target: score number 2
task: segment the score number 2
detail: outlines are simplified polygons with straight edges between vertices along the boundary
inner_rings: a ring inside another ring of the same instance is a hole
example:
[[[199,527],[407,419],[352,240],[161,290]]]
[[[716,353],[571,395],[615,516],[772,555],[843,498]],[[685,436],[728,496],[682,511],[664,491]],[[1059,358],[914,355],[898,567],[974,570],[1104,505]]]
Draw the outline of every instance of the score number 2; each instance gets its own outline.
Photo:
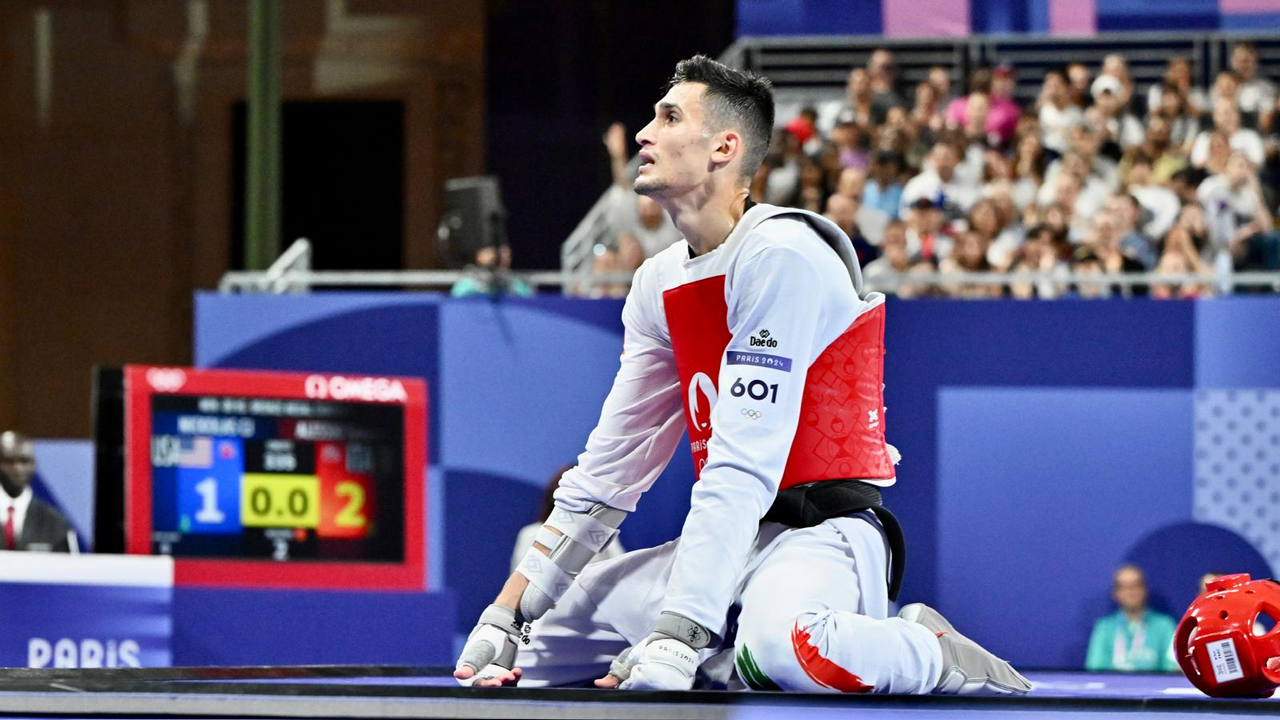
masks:
[[[367,498],[364,486],[354,481],[346,480],[337,483],[335,490],[338,497],[347,502],[334,514],[334,526],[345,529],[364,530],[368,524],[368,519],[364,511]]]

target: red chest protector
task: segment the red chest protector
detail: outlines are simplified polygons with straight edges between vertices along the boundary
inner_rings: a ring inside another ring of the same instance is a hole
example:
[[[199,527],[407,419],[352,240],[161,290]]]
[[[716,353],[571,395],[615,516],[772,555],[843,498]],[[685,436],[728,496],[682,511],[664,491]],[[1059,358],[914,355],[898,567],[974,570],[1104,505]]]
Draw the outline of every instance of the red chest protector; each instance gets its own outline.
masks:
[[[798,426],[779,489],[819,480],[895,478],[894,469],[885,445],[882,406],[884,304],[862,314],[820,354],[807,372]],[[664,307],[683,396],[695,469],[699,476],[707,458],[707,442],[713,434],[711,411],[718,396],[720,366],[732,337],[728,327],[723,274],[680,286],[663,292]]]

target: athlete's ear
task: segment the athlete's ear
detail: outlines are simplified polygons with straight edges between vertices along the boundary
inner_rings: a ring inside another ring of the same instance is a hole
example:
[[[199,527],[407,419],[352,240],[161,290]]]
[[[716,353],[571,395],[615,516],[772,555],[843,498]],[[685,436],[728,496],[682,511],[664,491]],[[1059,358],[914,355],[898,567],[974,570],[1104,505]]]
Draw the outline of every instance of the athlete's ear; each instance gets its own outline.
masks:
[[[710,159],[712,166],[716,168],[722,167],[730,163],[742,153],[743,141],[741,134],[734,130],[728,130],[717,135],[717,143],[713,149]]]

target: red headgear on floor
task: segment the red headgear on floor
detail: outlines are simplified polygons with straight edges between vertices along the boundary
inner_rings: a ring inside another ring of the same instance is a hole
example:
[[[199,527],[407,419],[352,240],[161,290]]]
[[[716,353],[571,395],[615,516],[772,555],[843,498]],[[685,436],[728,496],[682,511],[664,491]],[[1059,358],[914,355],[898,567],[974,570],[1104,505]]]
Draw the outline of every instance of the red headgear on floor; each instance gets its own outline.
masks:
[[[1208,583],[1206,591],[1193,602],[1178,625],[1174,643],[1175,654],[1184,673],[1196,687],[1212,697],[1270,697],[1280,685],[1280,623],[1280,584],[1273,580],[1252,580],[1248,574],[1224,575]],[[1261,614],[1271,617],[1272,623],[1265,634],[1255,634],[1256,621]]]

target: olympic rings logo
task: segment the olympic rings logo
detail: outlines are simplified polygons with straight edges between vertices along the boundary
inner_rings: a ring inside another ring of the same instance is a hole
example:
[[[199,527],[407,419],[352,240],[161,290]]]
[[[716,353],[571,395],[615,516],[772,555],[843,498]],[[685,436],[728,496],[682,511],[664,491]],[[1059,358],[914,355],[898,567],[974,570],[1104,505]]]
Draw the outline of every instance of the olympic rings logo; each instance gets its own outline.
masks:
[[[743,408],[741,411],[741,415],[753,420],[759,419],[763,417],[763,413],[757,410],[748,408]]]
[[[177,392],[184,386],[187,380],[185,373],[181,369],[152,367],[147,369],[145,376],[147,381],[155,391],[163,393]]]

